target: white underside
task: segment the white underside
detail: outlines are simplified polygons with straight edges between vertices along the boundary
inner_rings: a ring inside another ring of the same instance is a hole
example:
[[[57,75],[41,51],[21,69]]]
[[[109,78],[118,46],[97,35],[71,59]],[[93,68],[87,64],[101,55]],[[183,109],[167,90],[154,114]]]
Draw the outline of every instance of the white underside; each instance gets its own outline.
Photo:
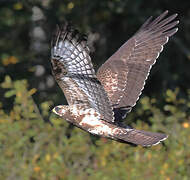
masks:
[[[100,120],[98,116],[94,116],[93,112],[92,114],[88,115],[85,116],[79,124],[82,128],[85,124],[91,126],[90,130],[89,128],[88,131],[93,134],[100,135],[106,134],[111,135],[112,133],[112,128],[107,125],[106,124],[104,121]]]

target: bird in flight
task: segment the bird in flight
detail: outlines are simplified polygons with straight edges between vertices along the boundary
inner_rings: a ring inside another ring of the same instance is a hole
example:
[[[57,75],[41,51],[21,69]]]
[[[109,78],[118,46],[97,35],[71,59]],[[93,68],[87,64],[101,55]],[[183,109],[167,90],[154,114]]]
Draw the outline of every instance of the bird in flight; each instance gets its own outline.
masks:
[[[72,124],[92,134],[97,135],[115,140],[142,146],[150,146],[158,144],[167,138],[167,135],[160,133],[149,132],[141,130],[137,130],[128,126],[122,124],[122,121],[135,105],[143,89],[151,68],[154,63],[163,49],[163,45],[167,43],[170,36],[174,35],[179,30],[175,26],[180,22],[176,20],[177,14],[166,17],[169,11],[166,11],[153,20],[151,16],[130,39],[126,42],[100,67],[96,74],[93,67],[89,53],[86,36],[82,35],[69,24],[57,28],[52,39],[51,50],[51,56],[52,72],[57,82],[63,91],[69,105],[59,105],[53,108],[53,112]]]

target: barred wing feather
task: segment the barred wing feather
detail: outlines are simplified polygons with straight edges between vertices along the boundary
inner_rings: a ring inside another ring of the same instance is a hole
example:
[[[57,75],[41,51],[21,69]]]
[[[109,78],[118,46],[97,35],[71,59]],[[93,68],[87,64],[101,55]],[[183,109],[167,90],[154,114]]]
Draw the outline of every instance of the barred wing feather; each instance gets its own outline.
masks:
[[[67,24],[60,28],[58,26],[52,41],[51,56],[51,61],[53,74],[59,85],[62,89],[65,95],[69,105],[76,104],[87,104],[88,106],[93,108],[99,112],[102,116],[105,121],[113,121],[113,112],[107,95],[103,87],[100,82],[97,78],[89,54],[89,49],[88,49],[85,37],[80,34],[69,25]]]

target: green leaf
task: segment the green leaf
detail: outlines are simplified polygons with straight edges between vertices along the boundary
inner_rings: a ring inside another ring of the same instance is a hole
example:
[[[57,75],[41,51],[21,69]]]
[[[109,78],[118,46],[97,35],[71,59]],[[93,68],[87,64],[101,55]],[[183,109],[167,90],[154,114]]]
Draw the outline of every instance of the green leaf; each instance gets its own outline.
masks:
[[[8,98],[16,94],[16,91],[14,90],[9,90],[11,91],[7,91],[4,95],[4,97]]]

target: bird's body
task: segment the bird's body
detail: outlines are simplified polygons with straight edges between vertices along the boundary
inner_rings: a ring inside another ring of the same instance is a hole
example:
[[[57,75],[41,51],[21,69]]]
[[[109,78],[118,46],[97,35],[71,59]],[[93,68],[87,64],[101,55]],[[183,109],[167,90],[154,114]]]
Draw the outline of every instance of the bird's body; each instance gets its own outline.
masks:
[[[74,104],[76,105],[66,106],[57,106],[56,112],[59,112],[60,115],[63,114],[64,118],[71,123],[78,127],[95,135],[100,135],[100,136],[112,138],[114,132],[117,128],[118,127],[113,124],[109,123],[103,120],[102,119],[101,115],[92,108],[89,108],[85,107],[81,104]]]
[[[97,112],[92,108],[88,108],[86,107],[82,104],[77,104],[69,106],[65,105],[56,106],[53,111],[57,114],[62,117],[69,122],[74,125],[81,129],[82,129],[94,135],[97,135],[102,137],[109,138],[114,140],[121,141],[134,144],[139,144],[143,146],[149,146],[153,144],[155,145],[159,143],[160,139],[165,140],[167,137],[167,135],[160,133],[154,133],[143,131],[138,130],[128,127],[128,128],[116,125],[117,124],[109,123],[105,121],[104,121],[100,114]],[[143,135],[143,139],[141,138]]]
[[[138,99],[144,86],[145,82],[150,70],[163,48],[163,45],[168,42],[168,37],[172,36],[178,29],[173,27],[179,22],[177,21],[173,21],[177,15],[176,14],[164,19],[167,13],[167,10],[152,22],[150,17],[135,35],[130,39],[113,55],[101,66],[96,75],[89,54],[89,50],[87,46],[86,41],[79,33],[68,25],[66,25],[60,29],[58,27],[52,42],[52,50],[51,55],[52,70],[56,80],[63,91],[69,104],[67,105],[60,105],[55,107],[53,111],[64,119],[78,127],[92,134],[117,140],[144,146],[149,146],[157,144],[167,138],[167,135],[160,133],[156,133],[143,131],[124,126],[120,122],[125,118],[127,113],[130,112]]]

